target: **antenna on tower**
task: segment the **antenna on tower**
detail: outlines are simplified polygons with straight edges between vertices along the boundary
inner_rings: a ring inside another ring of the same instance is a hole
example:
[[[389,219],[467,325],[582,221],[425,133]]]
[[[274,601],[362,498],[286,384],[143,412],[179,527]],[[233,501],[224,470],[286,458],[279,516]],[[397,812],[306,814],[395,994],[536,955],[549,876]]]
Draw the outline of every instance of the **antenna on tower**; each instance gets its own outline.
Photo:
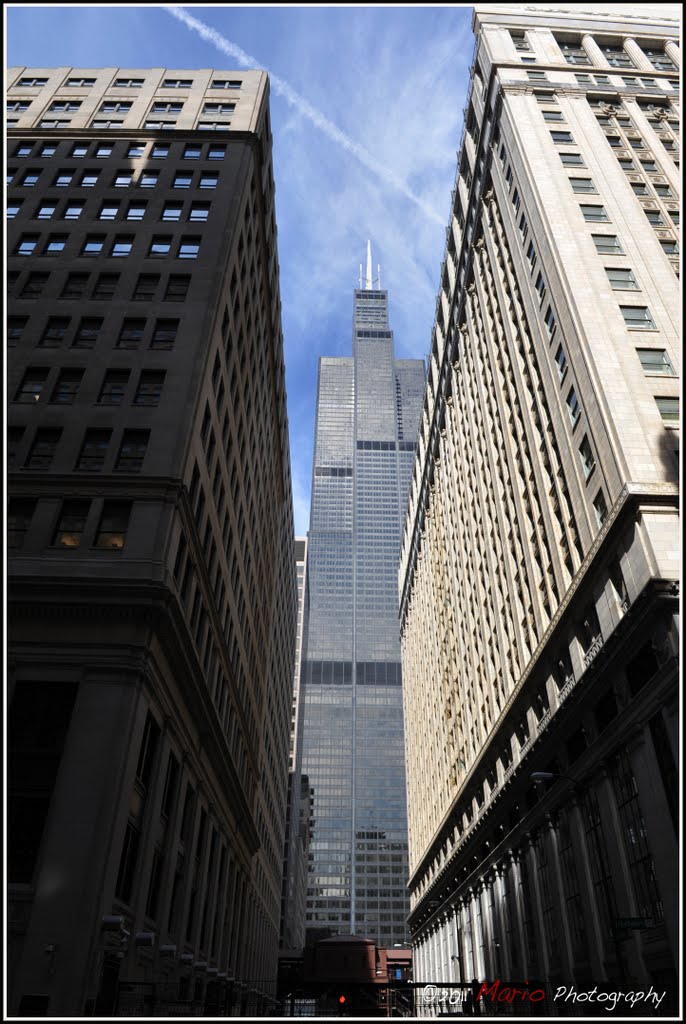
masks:
[[[360,263],[359,268],[359,285],[361,291],[363,287],[362,263]]]
[[[380,264],[377,264],[378,277],[377,284],[378,289],[381,290],[381,279],[380,268]]]
[[[366,290],[370,290],[373,288],[372,273],[371,241],[368,239],[367,254],[366,281]]]

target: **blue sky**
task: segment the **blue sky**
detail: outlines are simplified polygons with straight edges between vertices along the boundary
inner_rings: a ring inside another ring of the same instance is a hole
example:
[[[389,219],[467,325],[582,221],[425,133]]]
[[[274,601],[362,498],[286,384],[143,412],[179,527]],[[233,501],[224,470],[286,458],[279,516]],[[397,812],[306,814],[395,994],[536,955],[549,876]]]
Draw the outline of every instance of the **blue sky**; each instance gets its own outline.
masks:
[[[275,77],[271,97],[279,255],[296,531],[304,535],[308,527],[318,357],[351,354],[352,296],[370,237],[374,264],[381,263],[382,288],[388,288],[397,357],[426,357],[434,315],[472,53],[471,6],[429,7],[249,7],[188,5],[184,9],[255,59],[253,66],[267,68]],[[19,6],[7,8],[7,60],[9,66],[98,66],[238,69],[242,66],[160,6]],[[322,115],[319,125],[303,111],[298,96]],[[289,99],[287,86],[298,95]]]

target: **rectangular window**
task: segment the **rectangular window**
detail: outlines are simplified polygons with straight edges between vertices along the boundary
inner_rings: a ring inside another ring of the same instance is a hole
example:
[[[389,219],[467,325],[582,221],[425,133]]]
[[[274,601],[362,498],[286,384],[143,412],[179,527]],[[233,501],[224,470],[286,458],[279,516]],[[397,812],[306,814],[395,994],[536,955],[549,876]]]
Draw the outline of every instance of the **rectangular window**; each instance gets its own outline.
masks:
[[[203,107],[203,114],[211,114],[217,116],[225,116],[232,115],[235,111],[235,103],[205,103]]]
[[[51,142],[47,142],[42,145],[38,155],[42,158],[51,158],[56,154],[57,150],[57,143]]]
[[[25,172],[20,184],[24,187],[31,187],[35,186],[39,179],[41,173],[40,169],[30,169]]]
[[[671,256],[678,255],[679,251],[678,243],[674,240],[668,239],[661,239],[660,244],[662,248],[666,255]]]
[[[556,330],[556,319],[552,307],[548,305],[544,319],[549,339],[550,341],[554,337]]]
[[[69,169],[58,172],[52,184],[57,187],[68,187],[72,182],[74,177],[75,171],[74,169]]]
[[[532,242],[530,242],[527,251],[527,258],[530,264],[531,271],[532,273],[537,261],[537,257],[534,246]]]
[[[26,468],[44,470],[49,469],[55,454],[62,432],[61,428],[39,428],[29,451],[25,465]]]
[[[18,87],[43,87],[47,84],[48,78],[33,78],[27,77],[25,78],[21,78],[17,84]]]
[[[242,82],[239,80],[215,80],[212,81],[210,88],[215,89],[240,89]]]
[[[678,397],[656,397],[655,400],[663,422],[667,426],[672,426],[677,427],[679,424],[679,401]]]
[[[539,302],[543,302],[546,292],[546,288],[545,281],[541,272],[539,272],[536,279],[535,286],[536,291],[539,297]]]
[[[210,207],[210,203],[196,202],[191,204],[188,216],[188,220],[192,222],[206,222],[208,219]]]
[[[602,526],[607,517],[607,505],[602,490],[600,490],[597,494],[594,500],[593,505],[596,517],[598,527]]]
[[[160,144],[158,143],[153,145],[151,153],[151,158],[158,159],[165,159],[169,156],[170,148],[169,144]]]
[[[166,257],[170,254],[172,237],[170,236],[153,236],[148,254],[149,257],[158,258]]]
[[[650,194],[648,188],[646,184],[642,182],[632,182],[631,187],[634,193],[639,196],[647,196]]]
[[[659,211],[655,210],[643,210],[646,216],[649,223],[653,226],[664,226],[665,223]]]
[[[70,323],[70,318],[66,317],[50,317],[47,323],[40,340],[40,345],[44,347],[58,347],[64,339]]]
[[[178,221],[180,220],[183,207],[183,204],[179,202],[166,202],[161,215],[161,220],[166,221]]]
[[[183,158],[186,159],[200,159],[202,155],[202,146],[199,144],[189,144],[184,147]]]
[[[631,269],[617,268],[609,268],[605,268],[611,287],[615,290],[638,290],[639,287],[633,272]]]
[[[144,79],[120,78],[115,79],[114,86],[116,88],[141,88],[144,83]]]
[[[143,171],[138,181],[138,186],[141,188],[152,188],[156,187],[159,176],[159,171]]]
[[[22,289],[21,294],[22,298],[34,299],[41,295],[50,275],[44,272],[36,272],[30,274],[26,280]]]
[[[85,317],[81,319],[73,340],[72,347],[77,348],[90,349],[94,348],[103,324],[103,317]]]
[[[213,131],[227,131],[230,127],[230,121],[219,122],[199,121],[197,125],[198,130]]]
[[[106,100],[101,105],[99,109],[99,113],[126,113],[130,112],[132,104],[131,102],[122,102],[114,100]]]
[[[72,299],[82,298],[85,293],[89,276],[87,273],[69,273],[59,298]]]
[[[105,374],[98,398],[98,404],[112,406],[122,406],[130,374],[130,370],[108,370]]]
[[[594,183],[591,178],[569,178],[574,193],[596,193],[597,191]]]
[[[134,405],[145,406],[158,406],[161,399],[161,394],[165,377],[165,371],[151,370],[143,370],[140,375],[138,384],[133,403]]]
[[[13,155],[15,157],[26,158],[30,156],[33,149],[34,142],[21,142],[15,149]]]
[[[213,189],[217,187],[219,174],[215,172],[201,172],[199,184],[199,189]]]
[[[574,144],[574,140],[571,132],[565,131],[551,131],[551,137],[554,143],[559,144]]]
[[[626,324],[629,329],[656,330],[656,326],[648,307],[638,306],[619,306]]]
[[[170,275],[164,297],[165,301],[182,301],[186,298],[191,280],[190,275]]]
[[[210,144],[208,149],[207,158],[211,160],[220,160],[224,159],[226,152],[226,145]]]
[[[73,549],[80,548],[91,503],[87,500],[67,500],[63,503],[52,541],[53,546]]]
[[[637,349],[637,353],[639,357],[640,361],[646,375],[675,376],[675,371],[670,361],[666,351],[661,349]]]
[[[95,171],[88,171],[83,173],[78,187],[95,187],[97,183],[100,173],[99,169]]]
[[[189,189],[192,185],[193,175],[185,173],[175,174],[172,187],[182,189]]]
[[[145,330],[146,320],[142,318],[126,318],[123,322],[118,339],[117,344],[117,348],[138,348],[142,339]]]
[[[103,235],[92,236],[88,236],[84,242],[81,252],[81,256],[96,256],[101,254],[103,250],[105,242],[105,236]]]
[[[158,120],[146,120],[144,124],[145,129],[154,131],[161,130],[173,130],[176,126],[176,121]]]
[[[605,209],[603,206],[597,205],[580,204],[580,209],[584,218],[588,222],[606,222],[610,220]]]
[[[592,237],[595,244],[596,250],[599,254],[623,254],[623,250],[617,236],[611,235],[604,235],[593,234]]]
[[[133,300],[140,301],[151,301],[159,284],[160,278],[160,274],[141,274],[138,278],[132,297]]]
[[[585,164],[581,155],[576,153],[560,153],[560,156],[563,166],[585,167]]]
[[[81,450],[75,468],[83,471],[98,472],[103,468],[112,432],[108,429],[88,429],[85,434]]]
[[[94,86],[96,82],[96,78],[68,78],[65,84],[68,87],[76,87],[89,88]]]
[[[128,257],[131,253],[133,245],[133,240],[134,236],[130,235],[119,235],[114,238],[109,255],[112,257]]]
[[[69,236],[65,235],[59,235],[55,234],[49,236],[44,251],[44,255],[57,255],[64,251]]]
[[[184,105],[182,101],[175,101],[173,102],[154,102],[151,109],[151,113],[156,114],[180,114]]]
[[[15,550],[22,547],[34,513],[37,502],[35,498],[11,498],[9,502],[7,525],[7,546],[9,550]]]
[[[573,427],[575,427],[581,415],[581,410],[579,402],[573,387],[568,394],[566,402],[571,423]]]
[[[121,472],[140,472],[142,467],[148,443],[150,430],[125,430],[122,439],[115,466],[115,470]]]
[[[112,184],[115,187],[127,187],[131,185],[133,180],[133,172],[129,171],[123,171],[117,173],[114,178]]]
[[[184,79],[172,79],[168,78],[163,81],[162,86],[164,88],[186,88],[190,89],[192,87],[193,81]]]
[[[52,102],[48,109],[51,112],[61,113],[76,112],[82,106],[81,101],[63,100]]]
[[[542,110],[543,117],[546,122],[563,122],[565,119],[561,111],[554,110]]]
[[[653,186],[657,195],[662,198],[671,199],[676,199],[675,195],[669,185],[656,183]]]
[[[51,200],[51,201],[40,204],[36,211],[36,219],[45,219],[43,220],[51,219],[55,213],[57,208],[57,200]]]
[[[115,896],[127,905],[130,901],[140,842],[140,833],[132,822],[128,822],[122,848],[115,891]],[[123,547],[123,540],[121,545],[100,544],[96,541],[96,547]]]
[[[595,467],[595,461],[590,443],[587,436],[585,435],[579,448],[579,453],[580,455],[585,478],[588,479],[592,473]]]
[[[32,255],[35,249],[39,239],[39,236],[34,234],[27,234],[22,236],[21,236],[14,251],[14,255],[20,255],[25,256]]]
[[[161,319],[156,321],[150,345],[151,349],[172,349],[177,336],[179,321],[178,319]]]
[[[117,217],[121,203],[114,201],[107,201],[102,204],[98,215],[98,219],[105,220],[113,220]]]
[[[119,274],[109,273],[104,273],[99,275],[96,281],[92,295],[92,298],[103,300],[111,300],[115,294],[119,279]]]
[[[83,211],[85,203],[78,201],[69,201],[66,206],[63,215],[63,219],[68,220],[74,220],[78,219]]]
[[[566,354],[561,344],[555,354],[555,361],[557,368],[559,378],[561,383],[566,374],[568,365]]]
[[[95,158],[107,158],[111,156],[113,151],[113,145],[110,143],[98,143],[95,154]]]
[[[133,202],[129,204],[126,214],[126,220],[131,221],[140,221],[144,218],[147,206],[147,202]]]
[[[82,369],[62,369],[54,389],[50,400],[52,404],[69,405],[73,404],[79,388],[84,372]]]
[[[180,242],[177,258],[184,259],[197,259],[200,247],[200,237],[183,236]]]
[[[35,404],[39,400],[49,373],[49,368],[43,368],[29,367],[25,371],[21,382],[14,397],[14,402],[26,404]]]

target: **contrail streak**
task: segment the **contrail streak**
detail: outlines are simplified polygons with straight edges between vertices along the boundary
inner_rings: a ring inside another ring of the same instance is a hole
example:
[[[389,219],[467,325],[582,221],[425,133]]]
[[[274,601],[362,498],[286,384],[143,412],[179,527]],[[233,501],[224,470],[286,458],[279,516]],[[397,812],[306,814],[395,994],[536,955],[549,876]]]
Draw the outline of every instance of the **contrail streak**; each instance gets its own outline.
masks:
[[[342,131],[319,110],[314,107],[285,81],[261,65],[259,61],[206,24],[188,13],[184,8],[166,5],[163,9],[194,31],[220,51],[238,62],[243,67],[263,70],[268,72],[272,89],[333,141],[352,154],[368,169],[384,182],[398,190],[420,208],[432,220],[445,227],[445,220],[429,205],[412,191],[405,182],[380,163],[361,145]]]

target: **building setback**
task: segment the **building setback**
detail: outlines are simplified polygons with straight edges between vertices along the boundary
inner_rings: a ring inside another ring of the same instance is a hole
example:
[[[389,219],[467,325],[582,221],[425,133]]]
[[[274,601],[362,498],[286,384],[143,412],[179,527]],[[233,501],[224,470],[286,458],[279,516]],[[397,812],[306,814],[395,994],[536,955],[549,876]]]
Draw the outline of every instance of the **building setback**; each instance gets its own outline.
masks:
[[[369,247],[366,279],[354,293],[352,358],[320,358],[308,562],[310,606],[302,679],[303,725],[303,769],[313,792],[313,835],[310,847],[306,932],[308,942],[337,934],[356,934],[384,947],[406,941],[407,838],[402,701],[396,578],[402,517],[406,504],[425,375],[422,361],[394,359],[393,333],[388,324],[388,293],[373,285]]]
[[[9,73],[9,428],[9,802],[10,1014],[76,1016],[96,1012],[128,1014],[153,1009],[151,982],[168,982],[165,998],[191,1012],[231,1008],[251,988],[253,1001],[271,996],[276,973],[296,613],[293,530],[267,76],[260,71],[14,68]]]
[[[678,748],[677,711],[679,307],[678,255],[678,23],[646,13],[643,17],[478,4],[473,15],[476,46],[432,343],[429,375],[403,539],[399,580],[407,756],[412,936],[417,980],[538,979],[552,985],[649,987],[669,992],[660,1012],[675,1012],[678,953],[676,808]]]

